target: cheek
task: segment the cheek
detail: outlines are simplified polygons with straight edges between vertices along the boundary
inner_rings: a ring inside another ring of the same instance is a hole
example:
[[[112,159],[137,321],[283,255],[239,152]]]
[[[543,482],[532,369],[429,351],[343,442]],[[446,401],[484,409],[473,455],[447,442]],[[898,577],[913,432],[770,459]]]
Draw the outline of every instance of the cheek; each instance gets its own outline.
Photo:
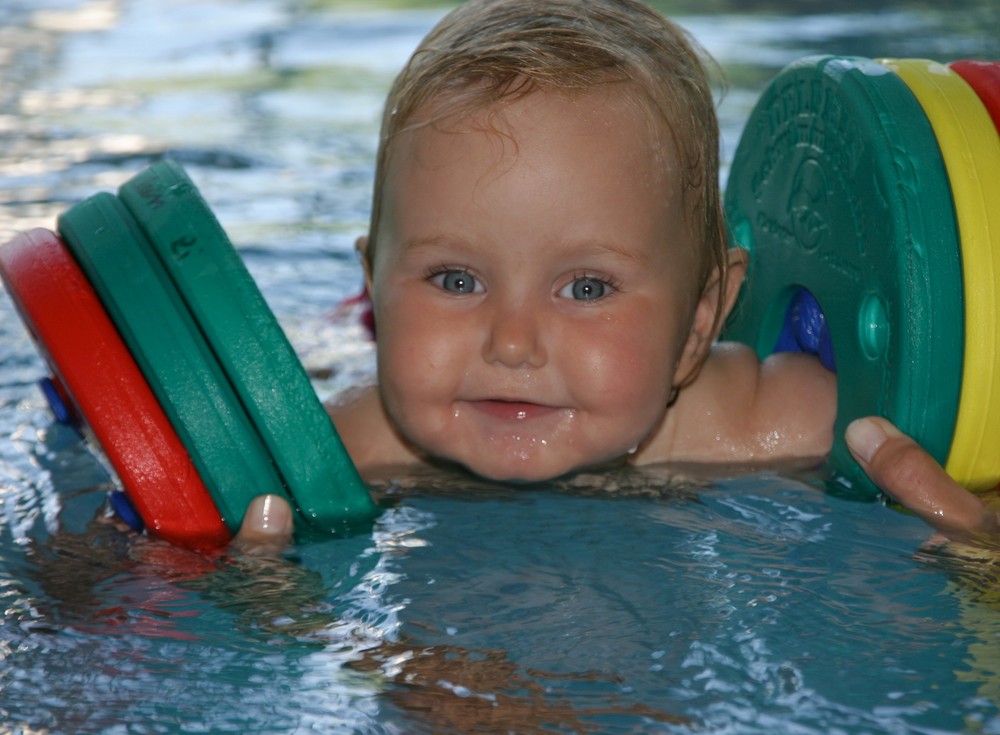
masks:
[[[589,395],[589,400],[599,404],[602,412],[619,414],[626,420],[630,417],[637,419],[647,415],[659,416],[671,391],[673,366],[680,354],[676,328],[659,320],[637,319],[606,324],[599,333],[591,332],[589,346],[576,352],[580,359],[573,361],[580,389]]]
[[[414,300],[393,299],[376,304],[377,350],[379,381],[387,400],[396,405],[431,399],[454,379],[459,358],[466,350],[452,320],[433,313]]]

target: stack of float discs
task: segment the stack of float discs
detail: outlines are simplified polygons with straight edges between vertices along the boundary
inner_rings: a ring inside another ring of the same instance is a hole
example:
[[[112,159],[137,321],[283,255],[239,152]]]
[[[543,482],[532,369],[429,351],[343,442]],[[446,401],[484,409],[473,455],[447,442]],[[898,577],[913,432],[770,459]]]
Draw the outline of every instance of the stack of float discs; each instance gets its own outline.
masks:
[[[960,484],[977,491],[997,486],[1000,477],[1000,254],[1000,63],[973,61],[944,64],[923,60],[882,60],[827,56],[806,58],[785,68],[771,83],[752,112],[736,152],[727,185],[726,206],[734,241],[751,252],[747,284],[727,328],[728,336],[751,344],[762,357],[778,348],[818,352],[838,374],[838,410],[832,464],[853,486],[869,486],[842,441],[847,422],[864,415],[883,415],[920,441]]]
[[[296,510],[296,528],[339,532],[373,517],[374,506],[302,366],[227,236],[184,171],[175,163],[166,160],[143,171],[122,185],[117,195],[99,192],[59,216],[58,233],[37,228],[0,247],[0,273],[14,302],[54,374],[48,385],[52,405],[92,435],[118,476],[129,503],[149,531],[178,545],[206,548],[225,544],[238,527],[251,498],[264,492],[284,495]]]

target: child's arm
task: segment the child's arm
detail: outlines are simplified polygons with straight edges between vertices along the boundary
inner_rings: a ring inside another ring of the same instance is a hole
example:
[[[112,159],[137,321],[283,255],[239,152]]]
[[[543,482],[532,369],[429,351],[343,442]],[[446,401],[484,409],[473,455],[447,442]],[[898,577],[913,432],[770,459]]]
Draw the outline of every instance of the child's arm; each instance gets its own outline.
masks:
[[[836,379],[815,357],[794,353],[777,353],[760,362],[751,348],[735,343],[721,343],[714,346],[696,380],[681,391],[675,405],[667,412],[663,426],[640,450],[635,457],[636,462],[684,461],[715,463],[762,463],[798,458],[821,459],[827,455],[832,444],[832,432],[836,409]]]

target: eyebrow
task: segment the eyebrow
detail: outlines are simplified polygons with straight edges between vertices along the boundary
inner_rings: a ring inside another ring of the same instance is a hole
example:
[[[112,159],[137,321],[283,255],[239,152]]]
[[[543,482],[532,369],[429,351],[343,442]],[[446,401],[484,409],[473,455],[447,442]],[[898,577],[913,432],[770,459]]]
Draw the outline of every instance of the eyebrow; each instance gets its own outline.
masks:
[[[595,240],[589,240],[582,243],[584,247],[600,252],[607,253],[618,259],[632,262],[641,265],[646,265],[649,259],[643,255],[633,250],[631,250],[616,242],[610,242]]]
[[[623,246],[619,243],[593,239],[584,239],[576,242],[565,242],[565,240],[552,246],[557,249],[561,248],[567,251],[573,251],[568,254],[583,252],[587,254],[608,254],[616,259],[630,262],[645,266],[648,261],[647,257]],[[467,240],[461,237],[455,237],[443,234],[437,234],[407,239],[401,243],[401,248],[406,251],[412,251],[441,246],[464,248],[468,246]]]
[[[454,238],[439,234],[439,235],[424,236],[406,239],[400,243],[401,248],[408,251],[444,245],[453,246],[457,245],[461,246],[465,246],[465,241],[460,238]]]

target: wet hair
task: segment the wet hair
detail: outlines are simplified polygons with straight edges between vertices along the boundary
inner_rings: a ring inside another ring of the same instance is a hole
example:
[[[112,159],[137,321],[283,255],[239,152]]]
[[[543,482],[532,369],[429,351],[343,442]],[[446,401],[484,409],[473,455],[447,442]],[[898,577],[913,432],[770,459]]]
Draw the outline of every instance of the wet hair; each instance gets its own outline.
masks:
[[[374,261],[385,181],[396,138],[406,131],[484,110],[496,110],[535,91],[579,94],[610,83],[624,87],[625,99],[647,115],[655,148],[650,154],[667,167],[673,153],[677,161],[685,210],[698,252],[699,283],[695,284],[700,294],[714,268],[725,282],[727,270],[727,245],[719,189],[719,129],[708,71],[709,57],[684,30],[638,0],[470,0],[449,13],[422,41],[390,89],[381,127],[367,259],[370,268]],[[717,318],[721,319],[722,287]]]

